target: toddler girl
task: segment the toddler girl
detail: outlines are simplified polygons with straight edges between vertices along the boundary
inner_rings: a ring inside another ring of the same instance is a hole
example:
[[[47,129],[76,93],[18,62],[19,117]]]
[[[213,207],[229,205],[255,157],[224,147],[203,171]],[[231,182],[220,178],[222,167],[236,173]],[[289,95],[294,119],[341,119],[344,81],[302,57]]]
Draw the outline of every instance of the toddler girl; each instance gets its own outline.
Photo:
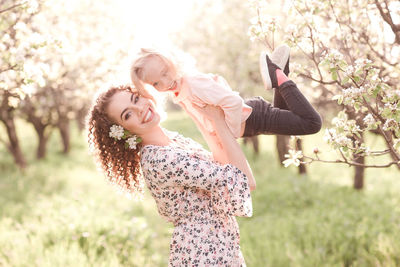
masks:
[[[237,92],[233,91],[225,80],[221,76],[206,74],[196,71],[190,71],[180,68],[178,62],[168,55],[152,49],[142,49],[133,62],[131,68],[131,79],[138,91],[145,96],[151,98],[151,94],[146,91],[144,84],[148,84],[154,87],[158,92],[170,92],[174,102],[178,104],[186,111],[199,127],[204,129],[210,133],[215,132],[209,120],[205,118],[198,109],[207,105],[220,106],[224,112],[226,124],[235,137],[248,137],[261,134],[302,135],[317,133],[321,127],[321,118],[315,110],[299,90],[294,82],[288,79],[289,67],[289,46],[281,45],[274,50],[270,59],[266,53],[260,53],[260,69],[265,89],[275,88],[273,106],[261,97],[255,97],[244,101]]]

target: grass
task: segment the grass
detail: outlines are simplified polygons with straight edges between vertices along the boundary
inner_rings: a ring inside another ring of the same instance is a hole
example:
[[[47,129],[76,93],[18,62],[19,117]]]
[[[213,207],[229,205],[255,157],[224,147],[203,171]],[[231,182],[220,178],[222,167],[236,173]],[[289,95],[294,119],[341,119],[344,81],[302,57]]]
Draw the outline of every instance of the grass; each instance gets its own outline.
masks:
[[[85,137],[74,130],[71,155],[61,155],[58,136],[54,134],[50,140],[48,157],[39,162],[33,158],[35,146],[34,134],[30,126],[20,123],[20,139],[30,141],[22,143],[30,165],[24,173],[13,167],[10,155],[1,146],[0,151],[0,266],[167,266],[169,239],[173,228],[159,217],[154,202],[147,192],[142,202],[129,199],[119,194],[105,182],[104,176],[98,172],[88,152]],[[298,176],[294,167],[284,169],[279,166],[274,151],[274,136],[264,136],[260,139],[262,152],[257,156],[247,147],[243,147],[257,179],[257,190],[252,194],[254,213],[253,218],[238,218],[241,234],[241,246],[248,266],[400,266],[400,190],[399,171],[393,167],[385,169],[368,169],[366,175],[366,189],[359,193],[352,189],[352,169],[343,165],[314,163],[308,167],[308,176]],[[173,113],[164,124],[169,130],[176,130],[201,142],[201,138],[191,121],[182,113]],[[328,148],[321,143],[321,135],[305,137],[305,151],[317,145],[325,156],[332,156]]]

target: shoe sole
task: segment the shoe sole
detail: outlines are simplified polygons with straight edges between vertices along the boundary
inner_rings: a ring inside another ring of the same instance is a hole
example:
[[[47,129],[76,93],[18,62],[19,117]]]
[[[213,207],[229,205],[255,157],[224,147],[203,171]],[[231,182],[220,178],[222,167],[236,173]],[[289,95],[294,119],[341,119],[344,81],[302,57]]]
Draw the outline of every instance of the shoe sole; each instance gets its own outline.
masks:
[[[266,59],[267,53],[266,51],[262,51],[260,54],[259,61],[260,67],[259,65],[261,76],[263,81],[264,87],[266,90],[270,90],[272,89],[272,85],[271,80],[269,74],[267,63]]]
[[[289,59],[290,53],[290,47],[284,44],[279,46],[275,49],[271,55],[270,60],[278,66],[283,71]],[[269,73],[266,59],[267,53],[266,51],[261,51],[259,60],[260,66],[260,70],[265,89],[267,90],[271,90],[272,89],[272,85]]]

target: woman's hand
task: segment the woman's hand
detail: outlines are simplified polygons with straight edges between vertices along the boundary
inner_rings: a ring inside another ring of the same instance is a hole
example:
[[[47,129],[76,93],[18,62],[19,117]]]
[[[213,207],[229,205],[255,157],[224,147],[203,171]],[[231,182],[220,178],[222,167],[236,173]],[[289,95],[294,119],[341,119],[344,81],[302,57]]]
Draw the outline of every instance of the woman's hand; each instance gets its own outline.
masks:
[[[213,123],[218,123],[222,121],[224,121],[225,117],[223,110],[218,106],[208,105],[203,106],[205,107],[201,107],[195,106],[198,111],[209,120],[215,122]]]

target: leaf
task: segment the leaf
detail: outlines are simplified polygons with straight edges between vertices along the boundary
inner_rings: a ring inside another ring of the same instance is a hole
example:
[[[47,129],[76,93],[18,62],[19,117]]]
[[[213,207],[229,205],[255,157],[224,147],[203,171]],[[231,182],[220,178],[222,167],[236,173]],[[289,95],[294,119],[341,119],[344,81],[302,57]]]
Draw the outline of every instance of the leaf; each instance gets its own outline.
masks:
[[[342,80],[342,85],[343,85],[349,82],[350,78],[347,76],[345,76]]]
[[[340,106],[343,102],[343,98],[344,100],[343,95],[336,95],[332,97],[332,100],[337,100],[337,101]]]
[[[338,74],[336,68],[332,68],[331,71],[332,69],[331,78],[332,76],[332,80],[337,81],[338,78]]]
[[[360,109],[360,103],[356,102],[355,102],[353,106],[356,112],[358,112]]]

